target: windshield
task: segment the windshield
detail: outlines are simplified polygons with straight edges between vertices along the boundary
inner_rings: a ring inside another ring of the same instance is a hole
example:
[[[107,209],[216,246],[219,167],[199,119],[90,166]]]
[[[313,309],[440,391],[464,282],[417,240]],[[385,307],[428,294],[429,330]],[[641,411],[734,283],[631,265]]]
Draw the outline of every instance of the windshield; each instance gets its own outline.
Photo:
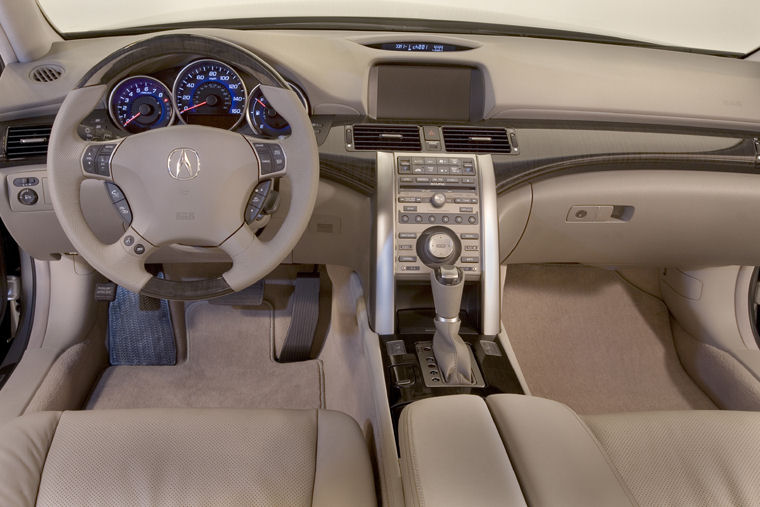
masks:
[[[760,0],[641,0],[625,2],[610,0],[534,0],[518,2],[503,0],[408,0],[175,0],[139,0],[117,1],[91,0],[37,0],[53,26],[63,35],[73,35],[96,31],[115,31],[144,26],[229,20],[246,21],[253,29],[258,18],[318,18],[323,19],[362,18],[364,30],[373,19],[398,18],[540,28],[591,34],[659,45],[717,52],[747,54],[760,47]]]

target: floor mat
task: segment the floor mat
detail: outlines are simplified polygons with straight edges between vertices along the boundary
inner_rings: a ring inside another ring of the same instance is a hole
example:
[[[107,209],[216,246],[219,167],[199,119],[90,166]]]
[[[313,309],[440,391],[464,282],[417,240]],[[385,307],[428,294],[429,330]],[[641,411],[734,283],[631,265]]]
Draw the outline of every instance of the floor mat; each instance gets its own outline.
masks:
[[[503,301],[503,319],[512,346],[532,394],[564,402],[579,413],[586,414],[655,410],[710,409],[717,408],[688,376],[680,364],[674,347],[667,308],[662,301],[626,284],[612,271],[582,266],[534,265],[509,265]]]
[[[186,313],[187,331],[187,359],[175,366],[115,366],[107,369],[93,392],[87,407],[91,409],[116,408],[178,407],[291,408],[320,408],[324,406],[324,381],[321,361],[315,360],[297,363],[281,364],[273,361],[274,327],[271,308],[242,309],[199,302],[188,305]]]
[[[167,300],[153,300],[157,303],[156,308],[140,309],[140,295],[118,286],[115,299],[109,306],[108,343],[110,365],[174,365],[176,361],[175,338]]]

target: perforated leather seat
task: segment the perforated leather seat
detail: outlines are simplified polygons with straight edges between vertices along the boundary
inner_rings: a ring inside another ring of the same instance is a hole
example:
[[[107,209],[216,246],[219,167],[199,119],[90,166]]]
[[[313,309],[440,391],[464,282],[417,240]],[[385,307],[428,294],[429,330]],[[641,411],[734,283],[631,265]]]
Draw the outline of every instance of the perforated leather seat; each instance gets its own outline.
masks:
[[[139,410],[135,409],[69,412],[44,412],[23,416],[0,428],[0,506],[49,505],[277,505],[359,506],[376,504],[372,471],[366,446],[357,424],[351,418],[339,412],[308,410]]]
[[[485,400],[466,395],[435,398],[411,404],[403,412],[399,428],[404,488],[407,505],[459,505],[466,499],[469,504],[483,506],[494,505],[569,506],[666,505],[673,506],[760,505],[760,412],[700,411],[629,413],[580,417],[568,407],[555,401],[520,395],[494,395]]]

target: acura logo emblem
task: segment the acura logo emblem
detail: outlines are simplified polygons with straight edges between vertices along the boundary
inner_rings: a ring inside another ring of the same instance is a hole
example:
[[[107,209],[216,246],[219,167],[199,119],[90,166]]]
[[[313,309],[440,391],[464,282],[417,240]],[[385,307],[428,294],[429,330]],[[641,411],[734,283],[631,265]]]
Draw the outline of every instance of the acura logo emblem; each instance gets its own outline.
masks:
[[[200,160],[197,151],[189,148],[177,148],[170,153],[168,159],[168,171],[171,177],[178,180],[191,180],[198,176],[200,169]]]

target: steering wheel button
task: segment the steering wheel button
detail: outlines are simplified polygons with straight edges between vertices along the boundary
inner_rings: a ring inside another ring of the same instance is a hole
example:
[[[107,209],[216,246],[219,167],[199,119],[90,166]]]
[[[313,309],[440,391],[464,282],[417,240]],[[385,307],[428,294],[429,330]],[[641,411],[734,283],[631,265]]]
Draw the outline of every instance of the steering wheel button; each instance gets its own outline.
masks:
[[[257,194],[264,195],[268,192],[271,185],[271,180],[267,180],[258,184],[254,191]]]
[[[132,217],[131,210],[126,200],[122,200],[115,203],[114,204],[117,211],[120,215],[123,221],[128,224],[132,222]]]
[[[126,237],[125,235],[123,242],[125,246],[129,246],[133,245],[135,240],[133,235],[128,235]]]
[[[96,162],[96,174],[104,176],[109,176],[110,172],[110,155],[98,155]]]
[[[106,182],[105,184],[110,197],[112,201],[112,203],[116,203],[120,201],[125,199],[125,196],[121,190],[118,186],[110,182]]]
[[[247,206],[245,214],[244,219],[247,224],[249,224],[256,220],[257,216],[260,212],[260,208],[255,206]]]
[[[249,202],[249,205],[252,206],[260,208],[263,203],[264,199],[262,195],[254,193]]]
[[[142,244],[139,243],[134,246],[133,250],[135,254],[140,255],[144,254],[146,250],[145,246]]]
[[[116,148],[116,144],[105,144],[107,145],[102,145],[99,154],[102,155],[111,155],[115,149]]]

